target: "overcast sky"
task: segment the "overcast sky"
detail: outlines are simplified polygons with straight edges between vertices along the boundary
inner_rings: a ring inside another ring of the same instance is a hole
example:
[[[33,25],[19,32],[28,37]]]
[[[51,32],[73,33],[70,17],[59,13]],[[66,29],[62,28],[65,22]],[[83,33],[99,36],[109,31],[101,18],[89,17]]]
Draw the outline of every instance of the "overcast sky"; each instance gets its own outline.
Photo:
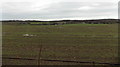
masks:
[[[12,0],[14,1],[9,1],[5,0],[7,1],[2,1],[2,6],[0,6],[0,10],[2,10],[2,17],[0,17],[1,18],[4,20],[7,19],[12,19],[10,20],[17,19],[21,19],[28,20],[26,19],[35,20],[54,20],[69,19],[73,19],[71,20],[76,19],[76,20],[87,19],[102,19],[113,18],[117,19],[118,17],[118,0],[109,1],[109,0],[104,1],[106,0],[90,1],[91,0],[87,1],[73,0],[53,0],[55,1],[51,0],[31,0],[27,1],[27,0],[25,1],[21,0],[16,1]]]

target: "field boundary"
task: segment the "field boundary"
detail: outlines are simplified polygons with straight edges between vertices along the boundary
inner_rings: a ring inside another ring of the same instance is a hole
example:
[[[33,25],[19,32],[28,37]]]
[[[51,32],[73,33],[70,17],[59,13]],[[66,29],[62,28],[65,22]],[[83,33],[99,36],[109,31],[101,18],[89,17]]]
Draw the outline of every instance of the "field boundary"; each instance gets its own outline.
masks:
[[[46,59],[40,59],[40,60],[44,61],[57,62],[61,62],[74,63],[84,63],[82,64],[86,63],[93,64],[93,65],[98,64],[111,65],[113,65],[120,66],[120,64],[114,63],[102,63],[96,62],[92,61],[94,62],[81,61],[76,61],[64,60],[58,60]],[[2,57],[2,59],[8,59],[21,60],[37,60],[39,59],[28,58],[21,58],[9,57]]]

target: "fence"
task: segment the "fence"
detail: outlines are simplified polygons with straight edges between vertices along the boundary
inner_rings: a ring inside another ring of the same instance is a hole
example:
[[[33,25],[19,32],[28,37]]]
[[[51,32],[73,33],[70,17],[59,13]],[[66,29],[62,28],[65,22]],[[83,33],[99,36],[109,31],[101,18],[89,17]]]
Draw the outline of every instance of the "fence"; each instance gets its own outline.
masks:
[[[66,63],[64,62],[71,63],[76,63],[80,64],[78,63],[82,64],[80,63],[85,64],[87,63],[93,66],[102,65],[114,66],[117,67],[115,66],[120,66],[120,64],[115,63],[117,64],[111,63],[105,63],[93,62],[95,61],[91,62],[89,62],[85,61],[87,62],[79,61],[75,61],[63,60],[58,60],[46,59],[40,59],[42,61],[57,62],[62,62]],[[21,58],[9,57],[1,57],[4,59],[9,59],[22,60],[36,60],[37,62],[38,59],[26,58]]]

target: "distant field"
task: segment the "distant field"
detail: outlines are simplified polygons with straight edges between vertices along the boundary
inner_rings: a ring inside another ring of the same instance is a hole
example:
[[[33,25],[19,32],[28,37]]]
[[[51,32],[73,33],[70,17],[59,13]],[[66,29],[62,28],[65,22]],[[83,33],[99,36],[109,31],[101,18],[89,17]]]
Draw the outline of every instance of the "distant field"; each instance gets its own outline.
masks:
[[[29,24],[50,24],[50,22],[32,22]]]
[[[68,60],[81,61],[100,62],[111,63],[115,63],[117,62],[118,52],[118,46],[117,42],[118,38],[118,28],[117,24],[74,24],[56,25],[9,25],[5,24],[7,25],[3,25],[3,43],[2,47],[3,49],[3,57],[11,57],[30,58],[37,59],[38,57],[39,49],[42,44],[42,48],[41,59],[45,59],[62,60]],[[17,60],[3,59],[3,64],[6,65],[36,65],[37,63],[37,61],[27,60]],[[55,65],[60,64],[58,65],[69,64],[71,63],[68,63],[50,62],[41,61],[41,64]],[[23,37],[23,34],[30,34],[35,35],[37,36],[29,37]]]

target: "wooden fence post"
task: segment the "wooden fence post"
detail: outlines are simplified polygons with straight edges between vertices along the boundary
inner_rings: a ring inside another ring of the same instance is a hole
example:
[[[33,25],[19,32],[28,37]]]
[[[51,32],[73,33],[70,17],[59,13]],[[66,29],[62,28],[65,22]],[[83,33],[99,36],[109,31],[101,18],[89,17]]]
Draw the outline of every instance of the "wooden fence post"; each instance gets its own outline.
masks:
[[[39,49],[38,60],[38,67],[40,67],[40,63],[42,50],[42,45],[40,45]]]

